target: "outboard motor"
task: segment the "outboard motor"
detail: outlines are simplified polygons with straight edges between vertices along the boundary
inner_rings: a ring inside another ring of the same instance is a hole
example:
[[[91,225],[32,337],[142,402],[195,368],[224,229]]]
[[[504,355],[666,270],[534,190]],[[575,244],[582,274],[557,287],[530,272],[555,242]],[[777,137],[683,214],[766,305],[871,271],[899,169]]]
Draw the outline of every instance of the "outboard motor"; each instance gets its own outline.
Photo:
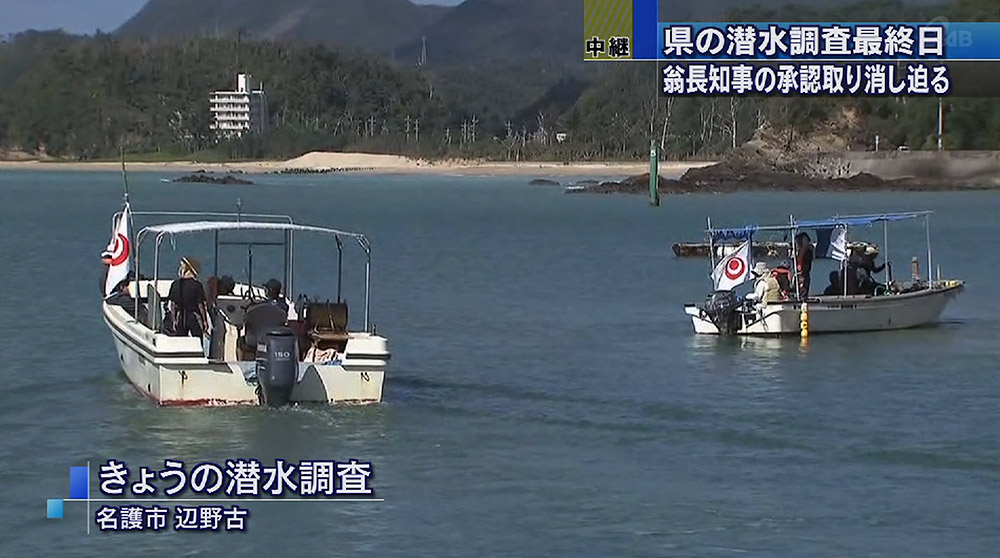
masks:
[[[293,331],[285,326],[269,330],[257,341],[256,362],[256,374],[261,389],[262,401],[266,406],[277,407],[287,404],[298,375],[298,352],[297,339]]]
[[[732,291],[726,290],[714,291],[699,308],[719,330],[720,334],[730,335],[736,332],[740,326],[739,301],[736,294]]]

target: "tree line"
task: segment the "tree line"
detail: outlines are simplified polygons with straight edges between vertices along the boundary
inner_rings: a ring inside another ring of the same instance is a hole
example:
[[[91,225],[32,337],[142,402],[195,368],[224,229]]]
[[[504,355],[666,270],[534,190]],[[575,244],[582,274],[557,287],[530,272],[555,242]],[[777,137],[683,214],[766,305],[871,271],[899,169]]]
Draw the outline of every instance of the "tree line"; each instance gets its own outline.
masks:
[[[30,32],[0,41],[0,150],[19,150],[82,160],[117,157],[119,150],[150,156],[239,159],[292,157],[311,150],[360,150],[431,158],[470,157],[504,160],[585,160],[642,159],[648,156],[650,138],[658,142],[666,158],[711,157],[732,149],[765,129],[791,147],[799,137],[820,132],[835,133],[855,149],[870,149],[877,134],[883,147],[933,148],[936,144],[937,100],[932,98],[666,97],[659,95],[660,67],[657,63],[597,64],[582,69],[527,63],[454,68],[405,67],[367,55],[282,41],[247,41],[241,37],[156,41],[111,36],[76,37],[57,32]],[[220,142],[210,130],[209,93],[233,88],[237,74],[245,71],[262,80],[268,101],[266,133]],[[1000,144],[1000,102],[995,98],[949,98],[945,100],[945,149],[997,149]],[[852,20],[878,20],[910,10],[897,2],[865,2],[856,7]],[[950,12],[973,20],[1000,6],[1000,0],[961,1],[949,6]],[[771,20],[829,20],[821,14],[786,7]],[[752,21],[764,16],[745,10],[730,15],[735,20]]]

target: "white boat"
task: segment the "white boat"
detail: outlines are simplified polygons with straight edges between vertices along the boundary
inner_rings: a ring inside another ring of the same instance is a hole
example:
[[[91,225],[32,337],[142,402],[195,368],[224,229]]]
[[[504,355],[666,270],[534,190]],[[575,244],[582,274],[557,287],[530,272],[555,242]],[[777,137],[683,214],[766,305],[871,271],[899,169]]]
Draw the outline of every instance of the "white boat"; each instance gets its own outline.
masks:
[[[362,234],[292,223],[290,218],[278,216],[280,223],[263,219],[246,221],[235,213],[236,220],[208,220],[169,223],[144,227],[136,236],[133,270],[141,270],[140,249],[144,240],[153,238],[153,279],[130,280],[129,293],[147,307],[148,319],[140,322],[139,305],[130,313],[122,306],[103,302],[103,317],[110,330],[125,376],[138,391],[161,405],[207,405],[311,403],[341,403],[368,404],[381,402],[385,370],[390,357],[386,339],[369,326],[370,244]],[[220,235],[241,230],[243,235],[266,231],[283,236],[284,242],[256,242],[285,246],[285,296],[294,301],[294,235],[307,233],[328,237],[337,249],[337,302],[302,302],[300,313],[299,331],[285,326],[287,315],[275,305],[263,303],[263,288],[246,283],[237,283],[231,293],[216,297],[211,313],[212,329],[207,348],[200,337],[173,337],[162,332],[162,301],[167,300],[171,281],[159,279],[161,242],[177,235],[208,233],[214,236],[217,274],[219,244],[255,245],[251,242],[220,242]],[[357,242],[365,256],[363,329],[348,331],[348,305],[341,300],[342,260],[345,241]],[[221,216],[227,214],[170,213],[174,215]]]
[[[959,280],[942,280],[939,271],[937,280],[922,280],[916,268],[910,282],[900,285],[891,278],[891,267],[886,267],[886,287],[876,294],[840,294],[808,297],[804,300],[793,295],[790,300],[764,303],[743,302],[731,291],[716,291],[705,303],[684,305],[685,313],[690,317],[696,334],[774,335],[803,333],[803,309],[806,315],[806,333],[851,332],[905,329],[927,325],[938,321],[949,302],[964,289],[964,282]],[[847,230],[851,227],[883,223],[886,247],[888,243],[887,222],[923,218],[927,227],[927,260],[930,269],[931,255],[929,229],[929,211],[841,217],[817,221],[790,221],[789,225],[771,226],[751,225],[734,229],[707,229],[710,243],[725,239],[752,240],[753,233],[760,231],[789,231],[791,237],[803,230],[821,231],[842,228],[845,241]]]

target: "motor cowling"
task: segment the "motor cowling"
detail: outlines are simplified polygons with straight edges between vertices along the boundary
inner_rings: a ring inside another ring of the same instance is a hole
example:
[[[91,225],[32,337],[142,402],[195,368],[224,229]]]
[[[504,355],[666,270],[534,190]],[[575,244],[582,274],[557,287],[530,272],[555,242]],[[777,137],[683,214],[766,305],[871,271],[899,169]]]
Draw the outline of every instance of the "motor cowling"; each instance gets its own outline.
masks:
[[[728,290],[714,291],[699,308],[717,328],[721,334],[728,335],[735,333],[740,327],[738,311],[741,304],[735,292]]]
[[[256,354],[256,374],[261,390],[261,398],[264,405],[275,407],[281,406],[288,403],[298,375],[298,342],[294,332],[290,328],[282,327],[268,330],[258,342]]]

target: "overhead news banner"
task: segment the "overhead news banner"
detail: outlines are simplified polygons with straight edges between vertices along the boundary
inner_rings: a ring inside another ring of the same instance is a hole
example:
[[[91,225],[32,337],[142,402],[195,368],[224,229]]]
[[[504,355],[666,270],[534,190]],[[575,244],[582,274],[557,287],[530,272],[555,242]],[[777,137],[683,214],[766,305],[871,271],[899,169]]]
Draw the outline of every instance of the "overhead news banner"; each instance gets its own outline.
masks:
[[[585,0],[584,59],[593,61],[624,60],[661,62],[663,95],[725,95],[927,96],[963,95],[997,96],[1000,65],[1000,22],[859,22],[792,23],[752,22],[659,22],[656,0]]]

